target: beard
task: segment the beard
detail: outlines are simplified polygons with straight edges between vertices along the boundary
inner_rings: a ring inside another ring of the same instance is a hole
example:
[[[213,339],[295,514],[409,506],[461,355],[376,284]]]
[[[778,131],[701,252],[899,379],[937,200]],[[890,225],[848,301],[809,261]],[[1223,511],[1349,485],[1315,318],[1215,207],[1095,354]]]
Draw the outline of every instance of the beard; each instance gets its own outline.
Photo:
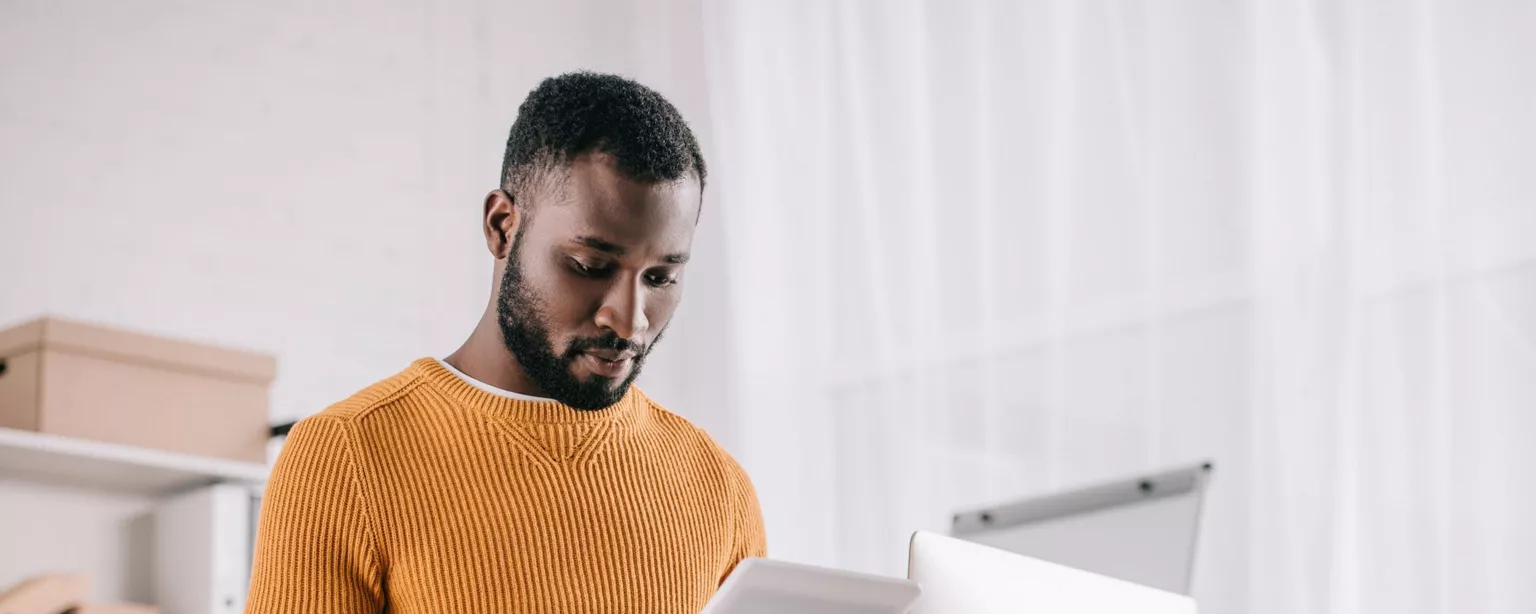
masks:
[[[505,346],[516,359],[529,379],[548,397],[579,410],[598,410],[611,406],[623,398],[640,372],[648,353],[661,338],[661,333],[649,344],[641,345],[618,336],[611,331],[605,335],[575,338],[562,350],[558,350],[543,314],[544,302],[528,288],[520,269],[519,255],[525,224],[515,235],[497,300],[498,320]],[[628,375],[621,381],[594,375],[584,382],[572,374],[571,366],[585,351],[591,349],[631,350],[635,352]]]

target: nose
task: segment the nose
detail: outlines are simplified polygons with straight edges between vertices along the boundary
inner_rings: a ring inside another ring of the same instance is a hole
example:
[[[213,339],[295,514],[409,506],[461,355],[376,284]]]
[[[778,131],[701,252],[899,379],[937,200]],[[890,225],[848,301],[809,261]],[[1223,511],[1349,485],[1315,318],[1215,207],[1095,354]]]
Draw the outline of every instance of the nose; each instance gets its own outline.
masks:
[[[607,293],[595,316],[595,323],[599,328],[609,330],[621,338],[633,340],[648,329],[648,321],[644,313],[645,301],[641,279],[636,279],[627,283],[616,283],[611,291]]]

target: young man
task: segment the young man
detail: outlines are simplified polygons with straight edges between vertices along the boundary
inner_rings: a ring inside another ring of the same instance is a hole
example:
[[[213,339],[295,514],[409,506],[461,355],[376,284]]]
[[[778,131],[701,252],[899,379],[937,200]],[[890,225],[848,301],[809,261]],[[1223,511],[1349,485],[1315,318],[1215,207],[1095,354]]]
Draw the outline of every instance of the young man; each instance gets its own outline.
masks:
[[[764,530],[754,490],[740,466],[700,429],[661,408],[632,384],[679,303],[706,172],[696,139],[676,109],[656,92],[620,77],[579,72],[545,80],[523,102],[508,139],[500,187],[484,200],[483,231],[495,264],[491,301],[466,343],[443,360],[428,358],[295,426],[265,490],[247,609],[248,614],[409,613],[698,612],[738,561],[765,553]]]

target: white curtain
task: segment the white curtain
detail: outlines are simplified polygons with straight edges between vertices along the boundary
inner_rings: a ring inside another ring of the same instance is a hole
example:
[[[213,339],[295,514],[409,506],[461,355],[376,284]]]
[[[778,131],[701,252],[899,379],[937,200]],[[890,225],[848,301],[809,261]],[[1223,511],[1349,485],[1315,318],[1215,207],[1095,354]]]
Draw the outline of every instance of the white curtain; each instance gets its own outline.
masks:
[[[1447,613],[1536,611],[1536,74],[1536,4],[1525,0],[1156,1],[1076,0],[760,2],[704,2],[720,216],[724,216],[734,340],[728,360],[739,391],[739,449],[761,492],[775,556],[900,574],[911,529],[943,529],[956,509],[1209,457],[1217,464],[1197,566],[1196,597],[1212,613]]]

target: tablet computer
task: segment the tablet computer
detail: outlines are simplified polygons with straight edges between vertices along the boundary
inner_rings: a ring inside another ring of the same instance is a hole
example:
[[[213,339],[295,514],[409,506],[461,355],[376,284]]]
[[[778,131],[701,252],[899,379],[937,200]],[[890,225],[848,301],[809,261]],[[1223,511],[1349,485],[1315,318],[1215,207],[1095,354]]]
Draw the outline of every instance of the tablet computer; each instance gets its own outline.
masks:
[[[873,575],[759,558],[749,558],[740,562],[700,614],[904,614],[917,599],[921,591],[916,583],[907,579]]]

